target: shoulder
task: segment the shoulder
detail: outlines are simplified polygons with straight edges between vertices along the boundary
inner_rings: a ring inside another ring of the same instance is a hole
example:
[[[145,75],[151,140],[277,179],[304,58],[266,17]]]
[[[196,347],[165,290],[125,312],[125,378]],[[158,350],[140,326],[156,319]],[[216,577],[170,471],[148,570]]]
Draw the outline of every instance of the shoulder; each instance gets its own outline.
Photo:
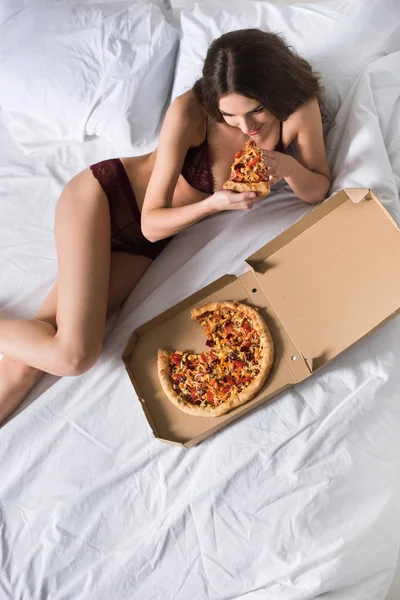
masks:
[[[206,116],[204,111],[196,99],[192,91],[189,91],[175,98],[168,109],[164,121],[163,128],[177,128],[182,135],[186,135],[192,140],[195,145],[199,137],[204,138],[206,123]]]
[[[322,119],[321,113],[318,100],[316,97],[312,97],[298,108],[287,120],[287,123],[295,134],[311,126],[316,123],[320,123]]]
[[[288,117],[284,123],[283,130],[283,141],[285,146],[288,146],[294,139],[298,143],[301,138],[307,138],[311,135],[322,133],[322,118],[318,100],[316,97],[312,97],[298,108],[297,110]]]

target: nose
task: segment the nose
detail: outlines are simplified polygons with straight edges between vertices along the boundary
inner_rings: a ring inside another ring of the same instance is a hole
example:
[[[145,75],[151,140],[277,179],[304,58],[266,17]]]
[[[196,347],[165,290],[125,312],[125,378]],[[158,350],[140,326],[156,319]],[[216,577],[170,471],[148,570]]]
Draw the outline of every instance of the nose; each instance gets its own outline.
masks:
[[[244,116],[240,119],[239,124],[240,129],[241,129],[244,134],[247,134],[254,129],[254,126],[253,126],[249,117]]]

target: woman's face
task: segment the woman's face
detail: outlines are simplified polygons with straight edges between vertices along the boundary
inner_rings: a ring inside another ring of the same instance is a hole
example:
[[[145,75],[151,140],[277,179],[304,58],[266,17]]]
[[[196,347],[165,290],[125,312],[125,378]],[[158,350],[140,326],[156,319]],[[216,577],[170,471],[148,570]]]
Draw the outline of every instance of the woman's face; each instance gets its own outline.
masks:
[[[258,101],[235,93],[233,93],[222,97],[219,101],[219,109],[222,117],[228,125],[239,128],[244,134],[252,138],[256,138],[261,136],[267,132],[270,126],[276,119],[273,115],[266,110]]]

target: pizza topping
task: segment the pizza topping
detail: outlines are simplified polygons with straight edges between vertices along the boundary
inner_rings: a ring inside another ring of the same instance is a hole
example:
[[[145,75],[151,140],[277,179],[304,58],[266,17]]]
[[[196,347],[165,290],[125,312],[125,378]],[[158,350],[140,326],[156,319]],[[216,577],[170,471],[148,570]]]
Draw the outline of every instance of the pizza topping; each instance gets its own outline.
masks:
[[[248,168],[249,169],[258,163],[261,158],[261,156],[259,153],[255,158],[248,162],[247,166]]]
[[[187,352],[176,352],[170,355],[170,376],[173,389],[179,394],[184,396],[187,402],[202,406],[212,405],[216,406],[243,391],[260,371],[260,367],[262,356],[259,334],[254,330],[246,315],[239,311],[224,308],[218,311],[203,313],[197,320],[204,329],[207,336],[206,345],[211,349],[198,355]]]
[[[254,140],[248,140],[245,145],[244,149],[235,154],[234,162],[231,168],[230,180],[232,181],[245,183],[260,182],[268,182],[269,180],[264,163],[262,159],[262,153]]]
[[[172,355],[172,361],[177,365],[179,365],[182,359],[182,355],[179,353],[177,352]]]

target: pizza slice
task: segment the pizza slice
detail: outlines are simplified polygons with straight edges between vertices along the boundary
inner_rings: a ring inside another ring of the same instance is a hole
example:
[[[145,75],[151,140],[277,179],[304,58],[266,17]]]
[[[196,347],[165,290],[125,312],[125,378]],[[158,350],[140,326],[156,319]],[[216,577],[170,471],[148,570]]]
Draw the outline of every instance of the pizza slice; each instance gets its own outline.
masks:
[[[202,326],[207,337],[206,344],[210,350],[197,354],[187,351],[178,351],[172,352],[162,349],[158,350],[158,374],[163,391],[172,403],[183,411],[191,415],[208,417],[219,416],[248,401],[255,396],[266,380],[272,367],[274,347],[271,335],[266,324],[256,309],[237,302],[212,302],[192,310],[192,318]]]
[[[244,149],[239,151],[235,154],[234,161],[231,167],[231,173],[229,178],[223,185],[223,189],[227,189],[240,192],[253,191],[261,195],[266,195],[270,193],[270,189],[269,180],[264,162],[262,157],[262,153],[254,140],[248,140],[245,145]]]

